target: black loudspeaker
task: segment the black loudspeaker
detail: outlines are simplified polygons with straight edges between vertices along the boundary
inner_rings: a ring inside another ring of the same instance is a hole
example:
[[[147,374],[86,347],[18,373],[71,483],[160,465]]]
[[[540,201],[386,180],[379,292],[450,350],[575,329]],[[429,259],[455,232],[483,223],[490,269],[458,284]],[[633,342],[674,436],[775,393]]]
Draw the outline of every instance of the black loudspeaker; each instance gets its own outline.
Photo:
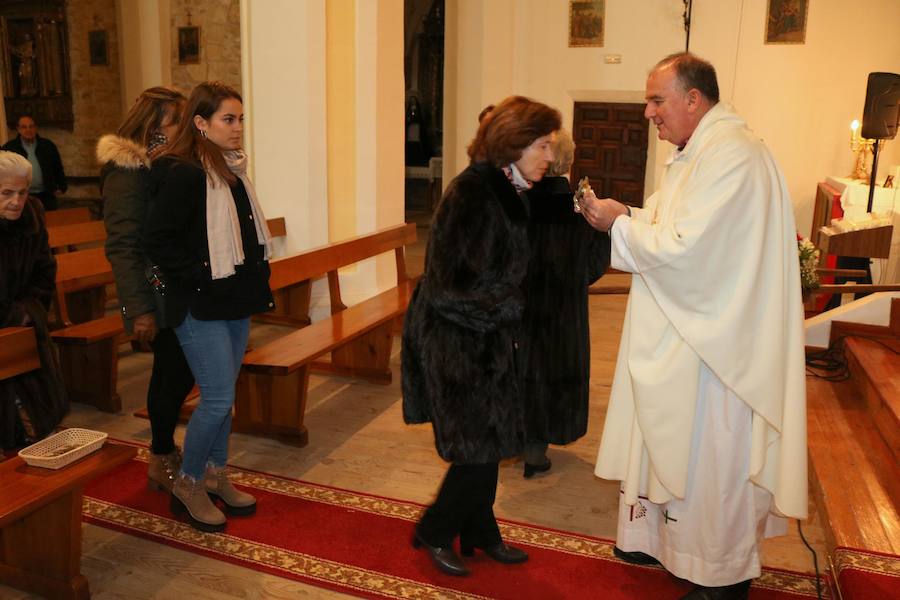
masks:
[[[864,139],[891,139],[895,137],[900,119],[900,75],[892,73],[876,72],[869,74],[868,79],[861,134]]]

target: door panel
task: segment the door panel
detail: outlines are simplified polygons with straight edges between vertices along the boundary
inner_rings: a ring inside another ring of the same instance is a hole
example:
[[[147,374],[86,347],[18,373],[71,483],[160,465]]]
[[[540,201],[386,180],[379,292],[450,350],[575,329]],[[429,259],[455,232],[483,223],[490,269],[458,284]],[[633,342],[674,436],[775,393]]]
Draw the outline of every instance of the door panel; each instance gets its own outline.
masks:
[[[587,175],[598,197],[611,197],[630,205],[639,207],[643,206],[644,182],[648,144],[648,121],[643,117],[644,104],[610,103],[575,103],[573,133],[576,146],[576,155],[572,170],[572,181],[576,182]]]

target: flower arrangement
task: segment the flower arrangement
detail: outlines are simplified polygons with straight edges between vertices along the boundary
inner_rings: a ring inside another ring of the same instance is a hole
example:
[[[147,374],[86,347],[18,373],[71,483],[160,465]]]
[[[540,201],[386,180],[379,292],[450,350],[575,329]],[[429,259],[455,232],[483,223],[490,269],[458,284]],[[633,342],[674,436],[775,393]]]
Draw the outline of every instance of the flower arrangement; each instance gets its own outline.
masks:
[[[804,292],[817,288],[819,285],[819,279],[816,270],[819,263],[820,252],[812,243],[809,239],[804,237],[798,233],[797,238],[798,252],[800,267],[801,283],[801,287]]]

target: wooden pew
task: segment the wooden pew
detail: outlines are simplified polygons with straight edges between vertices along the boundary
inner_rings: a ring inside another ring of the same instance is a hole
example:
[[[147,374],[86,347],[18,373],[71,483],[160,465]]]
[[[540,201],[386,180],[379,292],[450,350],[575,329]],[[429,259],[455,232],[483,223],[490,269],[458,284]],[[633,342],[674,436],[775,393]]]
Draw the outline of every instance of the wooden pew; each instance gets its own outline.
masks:
[[[50,598],[85,600],[90,597],[88,581],[79,571],[82,546],[82,528],[81,517],[84,484],[92,479],[129,460],[137,453],[134,447],[107,443],[103,448],[59,470],[50,470],[26,465],[20,457],[14,457],[0,463],[0,538],[3,550],[0,554],[0,583]]]
[[[47,227],[50,249],[56,253],[61,253],[71,249],[76,245],[95,244],[105,241],[107,236],[104,223],[98,220],[72,224]]]
[[[5,379],[40,368],[40,363],[37,351],[36,340],[33,328],[29,327],[7,327],[0,329],[0,380]]]
[[[61,225],[47,226],[50,249],[59,252],[64,252],[68,247],[86,244],[94,244],[105,241],[107,237],[104,221],[95,220]],[[272,237],[284,237],[286,233],[286,225],[284,217],[266,220]],[[72,211],[81,209],[68,209]]]
[[[121,401],[117,388],[118,346],[131,338],[125,333],[121,318],[118,314],[112,314],[107,316],[54,331],[51,335],[58,348],[63,379],[71,401],[88,404],[107,412],[116,413],[121,410]]]
[[[61,254],[57,256],[56,293],[54,308],[58,323],[66,327],[76,323],[81,323],[102,317],[105,312],[105,286],[114,283],[114,279],[111,266],[107,260],[102,247]]]
[[[247,353],[238,380],[233,430],[269,436],[299,446],[308,444],[308,433],[303,422],[308,389],[309,374],[313,367],[337,374],[360,377],[379,383],[391,382],[389,362],[395,322],[403,316],[415,283],[406,274],[404,246],[416,242],[415,224],[404,224],[272,261],[270,284],[273,290],[290,292],[299,289],[306,295],[304,307],[299,304],[289,307],[303,311],[281,315],[287,318],[301,320],[308,316],[308,288],[310,280],[323,275],[328,277],[332,315]],[[398,277],[397,286],[348,308],[341,301],[338,269],[391,250],[395,252]],[[331,361],[325,364],[316,360],[331,352]]]
[[[55,471],[27,466],[21,458],[13,457],[0,462],[0,539],[2,543],[0,554],[0,583],[53,598],[89,599],[88,582],[80,572],[82,489],[86,481],[131,458],[136,453],[133,447],[108,445],[99,451],[65,468]],[[0,380],[39,369],[40,363],[34,331],[31,327],[0,328]]]
[[[61,209],[45,212],[45,221],[47,228],[51,227],[86,222],[91,220],[91,215],[90,210],[86,207],[77,207],[79,208]]]
[[[94,405],[103,411],[116,412],[121,411],[121,401],[116,391],[117,373],[117,346],[127,340],[119,314],[105,316],[106,286],[114,283],[112,268],[105,256],[103,247],[58,254],[57,259],[56,294],[54,305],[58,323],[64,327],[51,335],[59,346],[63,376],[72,401]],[[67,244],[77,240],[85,241],[92,231],[95,238],[105,239],[105,230],[101,221],[93,221],[88,223],[65,226],[57,230],[61,243]],[[274,236],[286,235],[285,220],[281,217],[267,221]]]

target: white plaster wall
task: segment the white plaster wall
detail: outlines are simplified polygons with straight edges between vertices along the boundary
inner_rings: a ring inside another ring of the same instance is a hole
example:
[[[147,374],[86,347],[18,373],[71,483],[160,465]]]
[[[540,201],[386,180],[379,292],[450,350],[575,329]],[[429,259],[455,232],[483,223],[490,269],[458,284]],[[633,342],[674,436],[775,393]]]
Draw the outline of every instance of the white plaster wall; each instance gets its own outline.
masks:
[[[694,0],[691,50],[712,61],[718,70],[723,99],[733,102],[755,131],[767,142],[785,173],[794,202],[799,231],[809,231],[816,183],[829,175],[848,173],[854,159],[847,147],[850,120],[861,118],[867,74],[872,71],[900,72],[900,36],[895,32],[900,21],[900,0],[816,0],[810,3],[806,45],[763,45],[766,0]],[[571,126],[573,102],[584,100],[641,102],[647,72],[662,56],[685,49],[681,0],[607,0],[604,48],[568,48],[568,2],[561,0],[447,0],[444,177],[445,184],[468,163],[464,148],[474,135],[478,111],[510,94],[523,94],[560,108],[566,126]],[[652,192],[671,145],[651,141],[646,195]],[[900,164],[900,140],[888,143],[878,171],[886,175],[891,165]],[[621,64],[604,64],[606,54],[621,54]]]
[[[568,48],[568,2],[561,0],[447,0],[445,95],[445,135],[444,184],[469,163],[464,150],[475,134],[478,114],[483,107],[512,94],[522,94],[556,107],[562,112],[564,126],[571,128],[574,101],[604,101],[643,102],[646,71],[662,56],[683,49],[684,39],[681,21],[682,2],[673,0],[607,0],[605,42],[604,48]],[[621,64],[604,64],[606,54],[621,54]],[[651,143],[651,159],[656,155],[656,143]]]
[[[848,175],[855,159],[848,147],[850,121],[862,118],[868,72],[880,71],[900,73],[900,36],[896,33],[900,19],[900,3],[896,0],[816,0],[810,4],[805,45],[763,45],[767,2],[763,0],[745,0],[741,2],[695,2],[691,49],[713,61],[719,73],[722,97],[732,103],[760,137],[764,139],[784,171],[795,207],[798,229],[805,234],[809,234],[817,183],[829,175]],[[888,142],[880,160],[878,181],[882,183],[891,166],[900,164],[900,139]]]

